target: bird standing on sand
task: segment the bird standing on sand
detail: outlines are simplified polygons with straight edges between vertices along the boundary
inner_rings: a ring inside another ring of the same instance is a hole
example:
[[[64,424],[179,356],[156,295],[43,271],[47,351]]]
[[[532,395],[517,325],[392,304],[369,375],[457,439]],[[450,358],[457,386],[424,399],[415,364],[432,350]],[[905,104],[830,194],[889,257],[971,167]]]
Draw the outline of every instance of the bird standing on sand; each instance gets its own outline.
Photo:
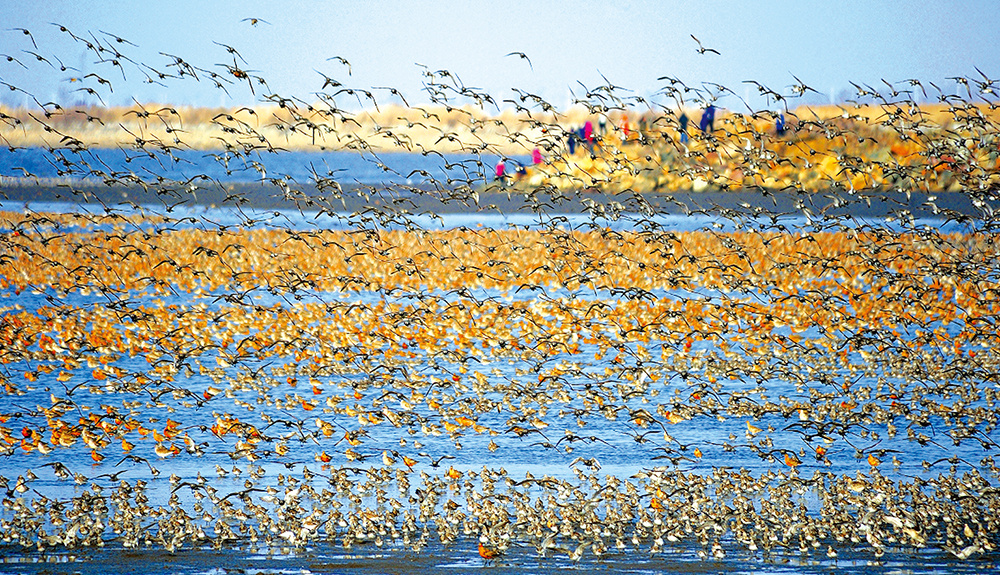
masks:
[[[501,555],[500,552],[496,549],[484,546],[482,542],[478,542],[478,552],[481,557],[486,561],[490,561]]]

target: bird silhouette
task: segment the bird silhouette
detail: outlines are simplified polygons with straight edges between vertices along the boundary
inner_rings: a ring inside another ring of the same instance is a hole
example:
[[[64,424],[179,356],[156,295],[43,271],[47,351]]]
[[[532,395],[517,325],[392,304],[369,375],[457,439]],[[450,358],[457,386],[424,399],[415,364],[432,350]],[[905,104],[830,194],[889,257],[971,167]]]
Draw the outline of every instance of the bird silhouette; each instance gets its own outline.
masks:
[[[720,53],[716,50],[711,48],[707,48],[703,46],[700,40],[691,33],[691,37],[698,45],[697,51],[699,54],[712,53],[719,55]]]
[[[486,564],[525,548],[592,566],[611,553],[626,560],[688,545],[704,560],[728,561],[733,550],[829,562],[845,553],[877,562],[914,550],[974,562],[993,548],[997,434],[994,423],[996,256],[996,82],[981,70],[952,76],[950,91],[920,79],[854,83],[851,100],[820,107],[794,104],[815,90],[798,78],[780,91],[748,79],[744,86],[781,110],[759,109],[727,86],[662,76],[656,99],[610,82],[571,85],[573,106],[559,107],[534,87],[490,95],[451,70],[419,66],[421,91],[349,85],[323,73],[321,90],[307,96],[282,93],[266,81],[245,41],[203,38],[225,50],[224,63],[206,64],[101,30],[76,33],[55,24],[28,35],[33,45],[0,57],[11,73],[1,85],[26,106],[0,108],[1,136],[11,152],[0,183],[8,199],[0,213],[0,390],[1,536],[29,561],[56,549],[159,548],[181,556],[193,547],[274,553],[361,545],[392,561],[404,554],[478,552]],[[257,102],[215,108],[181,107],[179,93],[189,87],[237,96],[244,81]],[[107,106],[109,99],[145,82],[158,83],[168,103]],[[70,98],[46,98],[35,72],[57,75]],[[712,105],[716,129],[695,130],[688,115]],[[63,65],[84,53],[86,72]]]
[[[252,17],[248,17],[241,20],[241,22],[248,22],[252,26],[256,27],[260,24],[264,24],[271,25],[271,23],[263,19],[259,18]]]
[[[516,56],[525,61],[529,64],[529,68],[533,70],[533,66],[530,60],[527,55],[522,52],[510,52],[504,57]]]

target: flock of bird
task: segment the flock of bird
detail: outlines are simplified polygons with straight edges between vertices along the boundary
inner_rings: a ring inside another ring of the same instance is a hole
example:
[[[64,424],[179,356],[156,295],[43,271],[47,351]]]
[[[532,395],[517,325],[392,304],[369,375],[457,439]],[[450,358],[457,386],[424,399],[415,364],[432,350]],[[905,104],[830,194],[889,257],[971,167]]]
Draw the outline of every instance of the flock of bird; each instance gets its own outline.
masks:
[[[519,92],[520,124],[502,126],[516,145],[547,151],[526,179],[484,182],[482,156],[465,182],[427,180],[420,186],[353,186],[317,172],[309,187],[274,173],[260,181],[296,210],[258,211],[236,192],[218,209],[174,211],[205,183],[79,166],[96,110],[40,102],[23,120],[4,112],[0,134],[14,155],[29,123],[59,139],[45,150],[52,164],[67,173],[97,174],[110,190],[142,188],[162,196],[162,204],[138,205],[83,196],[83,182],[61,179],[55,188],[82,204],[65,212],[24,209],[0,211],[0,548],[40,551],[85,547],[301,549],[326,542],[420,553],[433,544],[473,548],[485,563],[501,561],[518,549],[575,559],[688,548],[705,560],[722,560],[735,548],[767,558],[810,556],[833,562],[847,549],[879,562],[886,553],[938,553],[995,567],[1000,536],[1000,481],[992,450],[998,447],[1000,272],[996,237],[997,139],[991,79],[967,79],[968,99],[946,97],[948,120],[934,127],[908,92],[898,91],[833,118],[796,118],[785,135],[773,133],[775,113],[727,114],[718,132],[693,130],[682,143],[674,111],[631,128],[621,124],[633,104],[609,83],[581,98],[595,124],[613,124],[571,153],[563,146],[574,130],[533,95]],[[272,115],[292,131],[338,133],[348,117],[335,98],[376,98],[326,75],[315,105],[271,93],[266,81],[229,45],[225,63],[207,68],[170,54],[166,66],[150,67],[127,54],[134,43],[107,32],[79,34],[55,24],[105,66],[158,83],[207,82],[227,91],[241,85],[281,108]],[[139,103],[120,120],[126,150],[171,164],[194,124],[173,107],[150,112]],[[709,223],[693,232],[670,228],[649,192],[694,187],[697,180],[758,193],[760,204],[682,206]],[[215,116],[227,161],[257,163],[283,149],[248,119],[258,112],[249,108]],[[492,213],[479,194],[513,198],[521,219],[504,227],[419,225],[430,201]],[[871,204],[872,198],[938,190],[936,226],[915,218],[900,199],[887,223],[853,218],[850,207]],[[497,103],[447,72],[426,70],[427,94],[448,113],[471,101],[484,108]],[[353,131],[343,147],[382,162],[366,139]],[[712,99],[722,92],[671,83],[670,94]],[[446,140],[485,154],[498,150],[452,131]],[[30,31],[18,29],[39,64],[54,66]],[[140,119],[169,129],[163,138],[125,128]],[[343,212],[345,193],[369,198],[363,210]],[[794,212],[777,212],[777,192],[797,198]],[[840,212],[812,210],[812,197],[826,196]],[[797,174],[822,165],[816,191]],[[969,198],[973,214],[950,208],[953,197]],[[560,212],[581,204],[584,224]],[[113,83],[94,73],[94,95]],[[330,228],[310,224],[324,214],[339,222]],[[29,58],[5,55],[9,65],[27,67]],[[424,148],[427,162],[446,157]],[[223,209],[237,224],[218,222]]]

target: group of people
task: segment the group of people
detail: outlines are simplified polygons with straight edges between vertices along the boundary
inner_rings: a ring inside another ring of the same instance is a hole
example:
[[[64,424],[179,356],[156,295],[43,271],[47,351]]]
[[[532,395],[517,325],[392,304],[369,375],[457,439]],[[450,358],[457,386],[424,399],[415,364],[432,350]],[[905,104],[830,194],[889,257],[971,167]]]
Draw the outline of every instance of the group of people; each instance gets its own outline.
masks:
[[[506,171],[508,159],[501,157],[498,162],[495,169],[495,181],[500,181],[505,180],[507,176]],[[518,180],[525,178],[528,174],[527,167],[516,160],[511,159],[509,160],[514,166],[514,177]],[[537,165],[543,163],[543,158],[540,149],[536,147],[532,151],[531,155],[532,161],[532,165]]]
[[[584,145],[592,151],[598,136],[594,129],[593,123],[588,119],[580,129],[571,130],[567,136],[567,148],[570,155],[574,154],[578,145]],[[716,108],[712,105],[708,105],[703,111],[698,125],[701,131],[708,133],[713,131]],[[683,111],[679,118],[680,141],[685,144],[688,140],[688,130],[689,118]],[[631,135],[631,128],[627,118],[623,118],[621,128],[624,137],[628,139]],[[602,117],[600,124],[600,133],[602,136],[606,129],[605,121]],[[639,133],[643,133],[645,121],[640,119]]]
[[[567,136],[567,149],[570,155],[575,154],[577,147],[582,145],[592,152],[599,139],[606,131],[606,120],[602,117],[599,123],[599,132],[595,130],[594,123],[589,119],[579,128],[570,130]],[[528,168],[516,160],[507,160],[502,157],[496,165],[495,180],[506,180],[507,161],[514,164],[514,178],[520,180],[527,176]],[[714,124],[716,112],[716,107],[710,104],[703,109],[697,128],[704,133],[710,133],[714,131]],[[680,143],[685,144],[689,141],[688,127],[690,120],[686,113],[682,111],[678,120],[679,125]],[[787,131],[787,125],[783,114],[779,114],[776,120],[775,129],[777,135],[781,136]],[[621,130],[625,138],[630,137],[631,129],[627,117],[622,119]],[[540,150],[536,147],[532,152],[532,165],[541,164],[543,160]],[[643,133],[645,126],[645,119],[640,121],[639,133]]]

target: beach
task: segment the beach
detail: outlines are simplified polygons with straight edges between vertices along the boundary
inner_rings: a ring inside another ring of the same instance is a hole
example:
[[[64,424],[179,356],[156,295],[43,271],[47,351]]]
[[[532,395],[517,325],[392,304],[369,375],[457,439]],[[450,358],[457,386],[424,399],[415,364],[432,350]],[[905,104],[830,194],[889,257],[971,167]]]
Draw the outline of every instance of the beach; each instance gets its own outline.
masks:
[[[421,86],[433,105],[400,106],[324,75],[323,89],[306,97],[271,93],[264,79],[227,43],[225,63],[205,68],[160,51],[155,68],[125,57],[136,45],[106,32],[83,38],[56,24],[51,31],[117,69],[66,80],[94,99],[128,76],[251,92],[255,105],[204,108],[138,101],[126,107],[65,105],[3,82],[25,105],[0,111],[0,573],[130,571],[191,573],[530,571],[825,573],[830,571],[972,573],[997,570],[1000,539],[998,373],[1000,123],[989,77],[966,79],[966,98],[947,93],[931,104],[900,85],[829,105],[786,105],[811,89],[799,81],[786,96],[757,84],[771,106],[722,106],[723,87],[660,77],[659,104],[611,84],[584,90],[562,109],[525,90],[500,103],[445,70],[424,69]],[[522,51],[503,57],[533,69]],[[351,76],[346,58],[324,60]],[[393,87],[373,89],[407,102]]]
[[[287,188],[266,183],[220,183],[201,186],[193,193],[183,189],[91,184],[83,182],[41,183],[19,181],[14,184],[0,182],[0,198],[12,203],[43,204],[51,202],[97,204],[111,206],[144,206],[152,210],[162,210],[169,206],[204,207],[244,206],[249,208],[317,211],[321,209],[349,213],[376,206],[392,205],[393,199],[406,198],[406,210],[413,214],[425,212],[445,214],[455,213],[528,214],[540,212],[555,214],[585,214],[593,206],[621,206],[617,211],[635,215],[648,208],[659,214],[680,215],[721,210],[754,218],[763,212],[791,215],[811,214],[817,217],[885,218],[906,213],[916,218],[957,219],[977,217],[982,211],[970,196],[962,193],[894,192],[867,192],[861,196],[841,192],[817,193],[759,190],[652,193],[639,196],[603,193],[597,190],[582,190],[574,192],[533,191],[491,185],[456,190],[439,190],[417,185],[343,184],[335,195],[314,185],[297,185],[291,194]],[[986,199],[982,204],[997,209],[997,201]]]

